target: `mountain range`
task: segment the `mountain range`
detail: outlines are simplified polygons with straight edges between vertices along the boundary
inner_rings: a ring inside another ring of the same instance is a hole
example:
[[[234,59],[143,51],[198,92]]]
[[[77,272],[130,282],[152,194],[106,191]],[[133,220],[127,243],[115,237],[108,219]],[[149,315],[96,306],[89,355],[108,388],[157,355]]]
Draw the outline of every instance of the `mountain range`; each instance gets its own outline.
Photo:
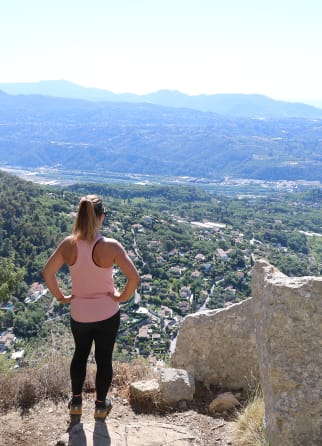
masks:
[[[322,118],[322,109],[309,105],[301,103],[296,103],[274,100],[266,96],[258,94],[227,94],[199,95],[193,96],[182,93],[178,91],[162,90],[148,94],[143,95],[139,95],[128,93],[116,94],[109,91],[96,88],[87,88],[68,81],[60,80],[55,81],[41,81],[33,83],[0,83],[0,90],[11,95],[41,95],[73,99],[81,99],[91,101],[99,102],[148,103],[170,107],[183,108],[190,108],[195,110],[219,113],[217,114],[239,117],[264,117],[283,118],[287,117]]]
[[[322,180],[322,110],[301,104],[297,108],[298,115],[288,116],[286,109],[298,105],[286,103],[284,111],[275,116],[272,109],[264,113],[260,106],[248,101],[248,108],[240,103],[238,94],[234,103],[225,102],[226,109],[235,110],[235,114],[203,111],[187,107],[154,104],[142,100],[134,102],[102,100],[98,101],[63,97],[56,91],[59,97],[37,94],[14,94],[0,92],[0,164],[25,168],[54,167],[60,169],[94,172],[113,172],[155,175],[203,177],[213,179],[220,179],[226,176],[267,180]],[[181,94],[159,93],[154,97],[165,98],[182,98]],[[261,104],[276,104],[272,99],[257,97]],[[237,116],[237,109],[244,110],[243,116]],[[309,115],[301,116],[300,110],[309,111]],[[256,114],[251,109],[262,110]],[[278,108],[284,104],[277,103]]]

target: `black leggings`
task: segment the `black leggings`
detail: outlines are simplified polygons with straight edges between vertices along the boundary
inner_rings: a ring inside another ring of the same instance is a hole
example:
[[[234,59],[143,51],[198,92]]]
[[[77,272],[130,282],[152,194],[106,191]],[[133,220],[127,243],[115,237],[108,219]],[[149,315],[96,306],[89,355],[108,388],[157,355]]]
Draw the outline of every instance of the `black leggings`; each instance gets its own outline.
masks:
[[[83,386],[86,375],[86,369],[88,357],[90,353],[93,342],[95,343],[95,358],[97,367],[96,376],[96,396],[97,400],[104,401],[112,381],[113,372],[112,363],[112,356],[117,333],[120,323],[120,310],[114,316],[102,321],[87,323],[76,322],[71,317],[71,329],[75,343],[75,350],[70,367],[70,372],[72,387],[72,391],[73,395],[78,395],[82,393]]]

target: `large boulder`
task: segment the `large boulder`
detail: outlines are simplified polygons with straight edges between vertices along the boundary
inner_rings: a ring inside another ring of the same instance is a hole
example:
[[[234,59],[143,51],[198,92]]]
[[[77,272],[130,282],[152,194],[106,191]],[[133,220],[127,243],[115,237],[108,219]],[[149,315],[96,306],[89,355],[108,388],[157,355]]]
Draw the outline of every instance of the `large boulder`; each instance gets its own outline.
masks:
[[[255,262],[252,286],[252,293],[257,303],[257,328],[256,332],[260,374],[264,393],[266,426],[269,441],[272,446],[317,446],[322,444],[322,302],[322,277],[287,277],[264,260]]]
[[[132,400],[139,402],[144,401],[148,399],[152,401],[158,401],[160,392],[160,387],[159,383],[157,379],[152,379],[145,381],[137,381],[130,384],[130,395]]]
[[[190,373],[185,370],[181,369],[167,368],[161,369],[160,378],[160,391],[163,401],[170,405],[175,404],[180,401],[184,400],[189,401],[193,400],[194,395],[195,391],[195,384],[194,377]]]
[[[139,403],[150,401],[156,405],[163,405],[170,406],[182,401],[189,401],[193,400],[195,389],[195,384],[194,377],[188,372],[186,370],[170,368],[161,368],[159,379],[154,379],[146,381],[139,381],[131,383],[130,388],[130,394],[132,401]]]
[[[255,304],[253,298],[249,298],[244,301],[230,306],[224,309],[209,310],[187,316],[181,324],[174,353],[171,360],[171,366],[178,368],[182,368],[192,373],[196,381],[203,382],[206,386],[215,385],[231,389],[248,388],[258,381],[258,362],[256,349],[255,328]]]

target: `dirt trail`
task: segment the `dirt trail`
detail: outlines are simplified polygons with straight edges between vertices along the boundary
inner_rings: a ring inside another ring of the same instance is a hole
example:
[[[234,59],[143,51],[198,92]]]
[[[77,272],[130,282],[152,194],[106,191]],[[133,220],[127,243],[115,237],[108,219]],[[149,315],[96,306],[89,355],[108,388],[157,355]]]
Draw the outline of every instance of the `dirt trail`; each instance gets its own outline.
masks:
[[[175,412],[159,413],[138,413],[133,410],[126,399],[118,398],[113,399],[113,409],[106,423],[94,422],[93,415],[93,404],[92,397],[85,398],[82,420],[81,424],[75,425],[67,433],[69,426],[69,418],[65,403],[55,404],[51,402],[43,402],[36,406],[27,414],[23,416],[17,411],[12,411],[0,416],[0,445],[5,446],[53,446],[57,445],[80,446],[163,446],[167,445],[178,446],[237,446],[233,439],[234,422],[226,420],[220,417],[214,418],[202,412],[201,408],[188,407]]]

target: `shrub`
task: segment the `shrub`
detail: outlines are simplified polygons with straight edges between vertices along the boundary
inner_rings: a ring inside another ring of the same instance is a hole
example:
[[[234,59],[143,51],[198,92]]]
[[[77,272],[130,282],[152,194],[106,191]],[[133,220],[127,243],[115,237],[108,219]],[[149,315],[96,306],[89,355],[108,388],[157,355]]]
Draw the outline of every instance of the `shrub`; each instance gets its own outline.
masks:
[[[52,355],[48,362],[44,361],[40,364],[35,372],[35,378],[37,381],[37,385],[41,398],[53,400],[56,404],[60,400],[66,398],[70,391],[70,380],[69,369],[70,359],[64,356]]]
[[[30,381],[21,381],[19,386],[17,388],[16,396],[15,401],[17,405],[22,411],[22,414],[26,412],[31,408],[39,401],[40,397],[38,390],[35,383]]]

